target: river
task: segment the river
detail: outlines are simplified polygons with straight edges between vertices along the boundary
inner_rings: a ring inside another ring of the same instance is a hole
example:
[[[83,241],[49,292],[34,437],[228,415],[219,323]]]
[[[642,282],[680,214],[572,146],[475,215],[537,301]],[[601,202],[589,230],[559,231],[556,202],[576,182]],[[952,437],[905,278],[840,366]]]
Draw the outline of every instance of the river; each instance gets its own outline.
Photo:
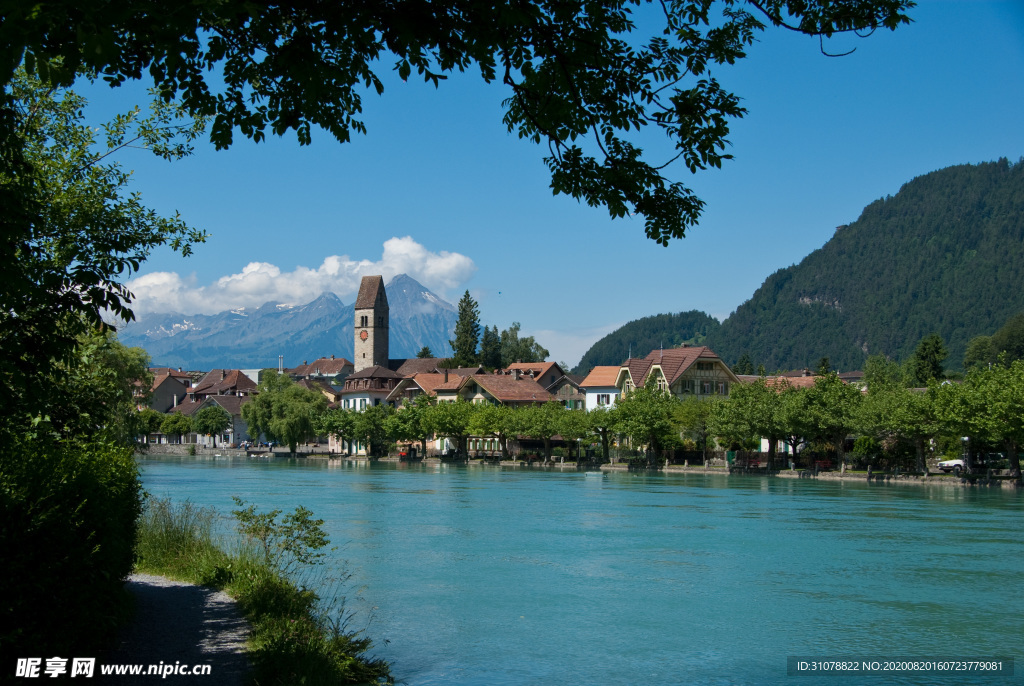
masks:
[[[787,659],[1016,658],[1024,642],[1024,499],[1018,491],[701,474],[547,472],[491,467],[374,465],[318,460],[153,457],[139,459],[147,491],[230,513],[234,494],[265,509],[305,506],[321,518],[349,573],[347,607],[377,644],[373,653],[391,661],[394,677],[411,686],[442,684],[817,684],[821,677],[787,676]],[[1024,662],[1009,676],[830,677],[826,683],[1024,683]]]

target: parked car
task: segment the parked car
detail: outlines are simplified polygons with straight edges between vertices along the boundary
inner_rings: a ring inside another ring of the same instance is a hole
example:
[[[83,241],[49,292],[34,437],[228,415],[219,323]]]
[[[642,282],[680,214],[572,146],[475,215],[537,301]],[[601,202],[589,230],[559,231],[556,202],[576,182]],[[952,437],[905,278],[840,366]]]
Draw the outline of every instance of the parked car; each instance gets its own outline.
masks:
[[[1002,467],[1003,455],[1000,453],[987,453],[989,454],[975,456],[973,463],[974,473],[983,472],[990,468],[997,469]],[[937,468],[946,473],[952,472],[955,476],[960,476],[967,471],[967,466],[963,457],[939,462]]]

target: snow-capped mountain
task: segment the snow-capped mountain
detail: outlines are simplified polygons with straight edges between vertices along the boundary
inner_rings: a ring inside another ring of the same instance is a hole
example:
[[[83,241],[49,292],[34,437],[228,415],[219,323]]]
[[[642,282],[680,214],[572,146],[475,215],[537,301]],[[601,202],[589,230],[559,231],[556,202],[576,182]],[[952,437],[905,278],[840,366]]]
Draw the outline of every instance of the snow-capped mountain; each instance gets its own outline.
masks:
[[[141,316],[137,321],[119,326],[119,339],[124,345],[142,347],[149,352],[154,365],[192,369],[277,367],[279,355],[283,355],[285,366],[292,367],[306,360],[332,355],[353,359],[354,304],[346,304],[334,293],[326,292],[309,303],[298,305],[267,303],[257,308],[238,308],[211,315],[193,315],[157,313]],[[390,310],[390,358],[413,357],[425,345],[437,356],[450,356],[457,309],[404,273],[395,277],[386,287]]]

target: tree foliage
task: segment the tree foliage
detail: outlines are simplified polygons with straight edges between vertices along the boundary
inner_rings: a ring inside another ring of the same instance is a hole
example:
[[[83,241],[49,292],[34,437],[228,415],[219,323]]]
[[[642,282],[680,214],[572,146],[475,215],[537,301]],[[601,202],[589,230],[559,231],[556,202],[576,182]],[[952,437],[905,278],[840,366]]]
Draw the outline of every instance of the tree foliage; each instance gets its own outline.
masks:
[[[929,382],[945,378],[943,363],[949,354],[940,335],[935,332],[921,339],[909,361],[909,371],[915,383],[922,387],[927,386]]]
[[[546,361],[549,351],[536,342],[533,336],[519,337],[521,326],[519,322],[513,322],[510,327],[502,331],[500,335],[500,349],[501,367],[505,368],[517,362],[529,363]]]
[[[455,339],[450,344],[454,352],[452,363],[453,367],[469,367],[477,364],[477,348],[480,336],[479,308],[467,289],[458,304],[458,317],[455,328]]]
[[[489,328],[485,326],[481,337],[479,359],[479,364],[487,369],[495,369],[502,367],[501,346],[501,342],[500,335],[496,326]]]
[[[229,427],[231,422],[231,417],[222,407],[211,405],[198,410],[192,418],[192,427],[195,432],[202,435],[207,435],[212,437],[214,446],[216,446],[217,436]]]
[[[258,394],[241,408],[242,418],[247,422],[249,435],[256,437],[263,433],[267,438],[289,446],[290,452],[295,453],[299,444],[315,434],[317,418],[326,410],[327,401],[322,393],[299,386],[286,375],[270,374],[262,375]]]
[[[176,109],[160,100],[146,117],[137,108],[96,129],[83,121],[84,99],[65,89],[52,87],[19,70],[9,74],[0,101],[0,131],[4,136],[4,153],[0,160],[0,189],[3,195],[5,240],[0,243],[0,257],[5,267],[0,273],[0,416],[43,415],[64,402],[49,395],[50,387],[43,381],[54,362],[67,366],[80,359],[75,352],[80,337],[103,325],[104,314],[129,320],[131,295],[123,283],[157,246],[166,245],[187,255],[193,243],[202,241],[205,235],[187,226],[179,217],[164,218],[143,206],[139,196],[125,192],[130,176],[111,156],[127,146],[147,147],[162,157],[173,159],[189,153],[187,142],[200,133],[201,123],[178,123]]]
[[[428,6],[409,1],[370,6],[338,4],[303,5],[202,0],[170,11],[127,0],[99,5],[62,1],[44,7],[12,4],[0,30],[4,82],[19,62],[54,84],[69,85],[78,73],[94,74],[112,84],[148,77],[164,98],[179,97],[191,113],[212,117],[211,138],[218,148],[229,146],[236,130],[255,140],[293,130],[301,144],[310,143],[312,126],[321,126],[342,143],[367,129],[360,117],[363,92],[383,93],[382,69],[394,68],[403,80],[415,74],[437,87],[450,73],[475,69],[486,82],[501,82],[508,90],[503,121],[512,134],[545,146],[552,190],[607,209],[611,217],[643,216],[647,235],[661,244],[682,236],[698,219],[703,203],[687,186],[664,176],[664,166],[678,158],[689,172],[718,166],[732,155],[725,153],[730,120],[745,114],[738,97],[722,87],[712,71],[741,59],[766,26],[780,27],[825,38],[841,32],[867,33],[908,23],[909,0],[876,0],[854,3],[727,0],[720,5],[702,0],[676,0],[654,7],[643,19],[660,20],[651,38],[640,35],[637,4],[624,0],[546,0],[498,5],[459,0]],[[675,148],[669,159],[651,159],[639,145],[645,128],[660,130]]]
[[[618,418],[617,429],[631,439],[636,447],[643,446],[654,455],[677,440],[679,432],[677,411],[681,403],[667,392],[651,387],[638,388],[621,398],[615,407]]]

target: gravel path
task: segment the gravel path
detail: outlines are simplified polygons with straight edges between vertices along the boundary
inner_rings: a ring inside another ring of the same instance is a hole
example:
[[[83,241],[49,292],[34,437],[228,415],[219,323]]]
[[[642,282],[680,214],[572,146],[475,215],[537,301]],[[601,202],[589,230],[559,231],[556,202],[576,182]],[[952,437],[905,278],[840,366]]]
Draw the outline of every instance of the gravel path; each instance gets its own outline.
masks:
[[[152,675],[134,676],[124,675],[100,677],[99,660],[95,671],[100,683],[116,685],[165,683],[175,685],[242,686],[249,666],[244,650],[249,626],[238,611],[235,602],[225,593],[149,574],[132,574],[126,586],[135,597],[136,613],[132,622],[122,630],[118,647],[102,660],[104,665],[133,664],[152,665],[185,665],[210,664],[210,675]]]

